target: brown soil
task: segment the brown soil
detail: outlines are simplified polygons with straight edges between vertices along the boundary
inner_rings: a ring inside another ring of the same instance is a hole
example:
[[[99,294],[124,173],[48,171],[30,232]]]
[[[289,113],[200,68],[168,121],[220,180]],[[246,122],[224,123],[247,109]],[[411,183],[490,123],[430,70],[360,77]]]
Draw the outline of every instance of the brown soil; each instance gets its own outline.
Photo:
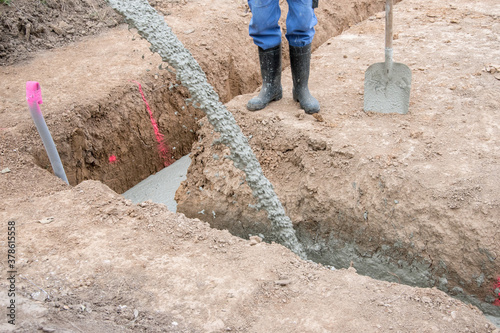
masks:
[[[500,8],[491,2],[441,4],[438,0],[421,5],[414,1],[405,1],[396,6],[395,60],[409,65],[414,75],[409,115],[387,115],[362,112],[364,74],[369,65],[383,59],[384,15],[375,16],[331,39],[314,52],[310,87],[322,103],[321,117],[306,116],[291,99],[291,75],[287,69],[284,73],[284,97],[261,112],[249,113],[244,106],[251,95],[239,96],[227,104],[250,141],[267,176],[273,184],[309,253],[310,258],[339,267],[347,267],[352,260],[359,272],[391,281],[438,288],[460,297],[475,296],[488,310],[499,315],[499,308],[491,305],[499,296],[494,287],[500,272],[498,259],[500,202],[499,104],[500,89],[498,35]],[[213,143],[216,136],[207,121],[203,121],[199,141],[193,147],[193,161],[186,181],[177,192],[178,211],[208,221],[211,225],[244,237],[255,233],[270,234],[265,212],[258,214],[247,205],[255,203],[242,173],[227,159],[228,149]]]
[[[101,0],[69,0],[63,1],[53,0],[15,1],[3,1],[11,4],[0,6],[0,25],[2,33],[0,37],[0,66],[13,65],[25,60],[33,58],[34,54],[39,51],[60,47],[69,43],[81,40],[83,36],[95,35],[115,26],[122,21],[122,17],[118,15]]]
[[[99,182],[87,181],[76,187],[63,189],[36,197],[5,200],[7,207],[16,204],[17,213],[1,213],[2,221],[17,220],[18,268],[18,332],[32,332],[39,328],[67,332],[124,332],[133,331],[156,332],[356,332],[360,331],[379,332],[391,330],[405,332],[487,332],[493,331],[479,311],[434,289],[419,289],[393,283],[378,281],[356,274],[354,269],[332,271],[320,265],[303,261],[282,246],[262,243],[252,246],[249,242],[209,227],[206,223],[167,211],[165,206],[148,203],[133,205]],[[37,221],[51,216],[54,221],[45,225]],[[6,284],[3,277],[1,289],[5,290]],[[57,186],[59,181],[44,184]],[[6,305],[2,297],[2,309]]]
[[[172,69],[149,51],[147,43],[121,23],[122,19],[99,0],[39,1],[13,0],[11,6],[0,5],[0,76],[0,219],[5,231],[9,221],[16,221],[17,318],[15,327],[1,320],[0,331],[115,332],[131,331],[214,332],[384,332],[491,332],[496,330],[476,308],[451,298],[438,289],[423,289],[375,280],[355,273],[355,268],[332,271],[321,265],[300,260],[281,245],[250,242],[212,228],[199,220],[168,212],[164,206],[150,203],[135,205],[117,195],[163,167],[144,102],[134,81],[140,82],[174,160],[192,151],[194,160],[188,180],[178,195],[184,213],[209,221],[215,227],[229,228],[227,221],[242,221],[241,229],[230,230],[242,235],[267,228],[263,216],[246,208],[252,201],[233,166],[223,159],[223,151],[209,145],[213,137],[209,126],[199,124],[203,114],[189,104],[187,90],[177,85]],[[256,50],[246,32],[250,14],[244,1],[182,1],[158,0],[153,3],[205,70],[209,79],[248,135],[261,162],[302,236],[317,233],[317,244],[323,245],[326,232],[336,236],[359,235],[353,242],[367,241],[365,230],[375,234],[366,245],[367,252],[380,239],[380,247],[413,232],[415,257],[424,253],[430,261],[443,258],[454,276],[469,276],[486,272],[482,288],[462,287],[483,297],[498,270],[495,248],[498,243],[498,188],[497,142],[498,84],[493,73],[482,71],[483,65],[499,58],[493,47],[499,36],[487,31],[498,31],[498,7],[493,0],[472,3],[458,0],[453,5],[401,3],[399,11],[414,19],[408,27],[426,28],[421,33],[404,33],[400,27],[398,43],[421,50],[419,57],[396,51],[396,60],[410,64],[414,75],[412,113],[405,118],[364,114],[360,110],[362,74],[367,65],[381,59],[383,44],[372,42],[382,33],[380,17],[355,25],[383,9],[383,1],[320,2],[311,85],[322,104],[322,123],[300,113],[288,94],[265,112],[249,115],[243,108],[249,96],[233,97],[255,91],[260,82]],[[38,80],[42,87],[42,111],[55,140],[72,187],[53,177],[48,160],[27,110],[24,87],[27,80]],[[444,68],[422,50],[441,47],[443,43],[454,50],[442,57],[452,61]],[[6,295],[8,262],[1,261],[1,294]],[[400,228],[383,227],[379,221],[392,209],[391,226],[406,221]],[[381,207],[376,198],[399,202],[397,209]],[[480,28],[487,37],[470,41],[464,37]],[[478,45],[465,64],[459,51]],[[455,44],[454,30],[442,32],[443,26],[462,31]],[[290,91],[290,73],[285,71],[284,87]],[[450,71],[459,73],[461,81],[447,75]],[[329,39],[352,26],[341,38]],[[386,190],[382,195],[374,190],[382,184]],[[9,300],[2,296],[0,303],[4,310]],[[1,246],[7,254],[6,231]],[[117,156],[117,163],[108,163],[111,155]],[[464,168],[456,172],[457,158]],[[440,29],[430,33],[431,22]],[[413,152],[404,160],[400,152]],[[358,218],[367,212],[369,221]],[[366,141],[391,145],[372,145]]]

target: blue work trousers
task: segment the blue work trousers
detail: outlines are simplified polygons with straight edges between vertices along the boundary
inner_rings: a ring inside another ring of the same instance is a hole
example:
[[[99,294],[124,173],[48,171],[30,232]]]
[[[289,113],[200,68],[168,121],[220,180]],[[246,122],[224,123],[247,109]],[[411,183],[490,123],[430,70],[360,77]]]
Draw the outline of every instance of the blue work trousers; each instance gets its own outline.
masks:
[[[278,23],[281,14],[281,10],[279,4],[279,0],[247,0],[252,13],[252,16],[249,27],[249,34],[253,39],[255,44],[265,50],[276,46],[281,43],[281,29]],[[312,0],[287,0],[289,9],[286,21],[286,37],[290,45],[296,47],[301,47],[311,43],[315,33],[314,27],[318,22],[313,9]]]

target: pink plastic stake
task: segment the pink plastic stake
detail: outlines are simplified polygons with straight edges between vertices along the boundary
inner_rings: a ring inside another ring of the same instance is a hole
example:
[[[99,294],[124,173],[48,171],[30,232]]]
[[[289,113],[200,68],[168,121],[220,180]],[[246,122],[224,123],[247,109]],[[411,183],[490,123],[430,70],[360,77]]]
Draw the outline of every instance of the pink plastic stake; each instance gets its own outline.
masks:
[[[42,140],[50,161],[55,174],[57,176],[68,184],[69,184],[61,161],[54,142],[42,114],[39,106],[42,102],[41,89],[39,83],[35,81],[28,81],[26,84],[26,96],[31,116],[34,122]]]

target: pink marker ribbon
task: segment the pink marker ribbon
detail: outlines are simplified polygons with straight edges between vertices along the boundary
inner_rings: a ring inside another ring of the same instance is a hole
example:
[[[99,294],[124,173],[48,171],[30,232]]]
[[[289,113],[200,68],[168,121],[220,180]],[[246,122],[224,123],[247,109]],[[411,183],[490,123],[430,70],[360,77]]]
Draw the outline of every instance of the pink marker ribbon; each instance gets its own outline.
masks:
[[[165,167],[171,165],[172,161],[168,147],[165,144],[163,140],[164,138],[163,134],[160,133],[157,123],[155,119],[148,103],[142,90],[141,83],[132,80],[132,82],[137,84],[143,100],[145,102],[147,110],[149,114],[151,123],[152,124],[158,146],[159,155],[163,162]]]

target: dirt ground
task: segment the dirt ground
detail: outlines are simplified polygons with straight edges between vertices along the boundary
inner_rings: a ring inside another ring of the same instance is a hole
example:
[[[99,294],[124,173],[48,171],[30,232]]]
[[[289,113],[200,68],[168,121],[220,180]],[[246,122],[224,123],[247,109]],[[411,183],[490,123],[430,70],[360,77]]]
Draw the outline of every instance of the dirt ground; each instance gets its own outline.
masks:
[[[482,308],[498,315],[496,282],[500,271],[498,260],[500,202],[499,127],[500,94],[499,51],[500,5],[488,1],[443,3],[430,1],[423,5],[416,1],[403,1],[397,5],[394,48],[395,60],[408,65],[413,73],[409,115],[387,115],[362,112],[364,73],[370,64],[383,60],[384,17],[378,14],[326,42],[313,55],[311,88],[322,103],[321,119],[306,116],[291,99],[291,75],[287,69],[284,74],[285,97],[262,112],[249,113],[244,104],[252,95],[239,96],[227,104],[245,133],[299,233],[299,238],[306,246],[310,259],[339,267],[348,267],[351,261],[360,273],[386,280],[419,286],[436,287],[457,297],[470,298],[483,303]],[[178,211],[208,221],[211,225],[244,237],[250,234],[269,234],[269,224],[264,212],[257,213],[247,205],[255,204],[241,171],[235,169],[227,157],[229,149],[213,143],[217,136],[204,119],[199,141],[194,146],[188,179],[177,193]]]
[[[16,223],[16,327],[0,320],[0,331],[91,332],[359,332],[499,332],[476,307],[466,304],[435,288],[413,288],[399,283],[398,271],[393,282],[376,280],[356,273],[356,260],[335,271],[316,263],[301,260],[281,245],[246,240],[208,226],[226,228],[239,235],[265,229],[263,214],[247,209],[251,200],[238,172],[223,157],[223,149],[211,146],[213,135],[201,113],[189,104],[187,91],[178,85],[171,68],[148,50],[148,45],[100,0],[12,1],[10,6],[0,4],[0,218],[5,235],[0,240],[7,259],[7,226]],[[321,1],[310,85],[322,104],[322,122],[301,113],[290,98],[290,71],[284,71],[285,98],[264,112],[249,114],[243,108],[250,95],[260,84],[255,47],[246,32],[250,14],[244,1],[160,0],[152,2],[199,61],[207,76],[244,130],[291,217],[305,241],[312,242],[307,235],[317,233],[318,253],[325,250],[325,233],[372,244],[381,239],[380,248],[412,232],[415,236],[412,250],[398,249],[406,258],[411,251],[419,263],[423,252],[434,268],[442,258],[452,287],[458,286],[494,303],[497,263],[499,202],[498,97],[500,92],[497,68],[500,8],[493,0],[471,1],[456,0],[452,3],[402,1],[395,12],[407,24],[396,29],[395,60],[409,64],[414,75],[410,116],[384,116],[362,113],[362,75],[368,65],[383,59],[382,1]],[[163,167],[138,85],[132,81],[140,82],[174,160],[192,151],[194,163],[178,198],[186,216],[169,212],[164,206],[147,202],[137,206],[117,195]],[[54,177],[26,106],[24,86],[27,80],[40,81],[44,102],[41,107],[64,162],[71,187]],[[1,307],[7,309],[7,260],[1,260]],[[392,223],[407,221],[393,231],[376,221],[392,209]],[[398,209],[376,206],[379,197],[398,204]],[[375,231],[372,242],[360,230]],[[331,210],[345,219],[331,219]],[[384,187],[386,193],[375,192],[376,185]]]

